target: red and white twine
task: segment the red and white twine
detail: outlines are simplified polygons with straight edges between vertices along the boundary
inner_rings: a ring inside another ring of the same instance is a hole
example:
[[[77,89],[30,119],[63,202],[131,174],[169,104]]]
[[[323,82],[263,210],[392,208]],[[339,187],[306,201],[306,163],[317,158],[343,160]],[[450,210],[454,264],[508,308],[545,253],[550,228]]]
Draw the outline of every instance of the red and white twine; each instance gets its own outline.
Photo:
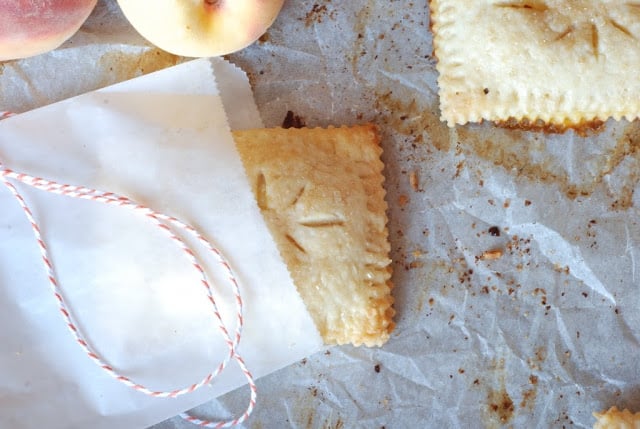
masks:
[[[234,426],[247,420],[256,405],[257,390],[254,380],[244,361],[237,351],[244,322],[243,315],[243,302],[238,283],[231,267],[221,252],[194,228],[174,217],[159,213],[124,196],[80,186],[63,184],[11,170],[0,163],[0,177],[2,182],[19,203],[29,222],[39,249],[48,280],[62,316],[68,329],[78,344],[91,360],[115,379],[129,387],[150,396],[160,398],[173,398],[192,392],[209,383],[225,369],[230,360],[235,360],[246,378],[250,389],[250,397],[248,406],[242,415],[232,420],[224,421],[201,420],[184,413],[180,417],[197,425],[210,428],[224,428]],[[121,374],[104,360],[91,346],[77,326],[65,301],[64,296],[57,279],[54,267],[38,223],[25,199],[11,180],[16,181],[37,189],[50,193],[73,198],[83,199],[129,209],[142,216],[164,232],[178,248],[183,251],[191,265],[199,274],[201,284],[212,307],[217,326],[225,341],[228,351],[225,357],[214,370],[198,382],[185,387],[169,391],[157,391],[140,384]],[[225,270],[235,298],[236,310],[236,327],[232,338],[220,314],[209,280],[196,252],[175,233],[178,230],[182,230],[194,238],[207,250],[212,254]],[[0,112],[0,120],[13,115],[7,112]]]

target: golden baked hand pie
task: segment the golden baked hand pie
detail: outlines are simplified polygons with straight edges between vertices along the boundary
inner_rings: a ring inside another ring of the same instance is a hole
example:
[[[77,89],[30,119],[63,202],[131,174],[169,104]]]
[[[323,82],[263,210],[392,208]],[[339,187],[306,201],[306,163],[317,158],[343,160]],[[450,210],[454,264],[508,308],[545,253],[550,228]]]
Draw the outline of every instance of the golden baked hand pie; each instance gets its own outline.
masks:
[[[637,76],[640,68],[640,2],[603,0],[433,0],[430,4],[438,77],[441,115],[449,126],[484,120],[550,124],[571,127],[588,122],[606,121],[609,117],[634,119],[640,115],[640,80]]]
[[[597,421],[594,425],[593,429],[640,429],[640,413],[633,414],[628,409],[620,410],[615,406],[604,412],[600,413],[593,413],[597,420]]]
[[[257,129],[233,132],[237,147],[259,207],[297,288],[326,344],[383,345],[393,328],[393,305],[387,222],[383,170],[378,135],[373,125],[322,129],[292,128]]]

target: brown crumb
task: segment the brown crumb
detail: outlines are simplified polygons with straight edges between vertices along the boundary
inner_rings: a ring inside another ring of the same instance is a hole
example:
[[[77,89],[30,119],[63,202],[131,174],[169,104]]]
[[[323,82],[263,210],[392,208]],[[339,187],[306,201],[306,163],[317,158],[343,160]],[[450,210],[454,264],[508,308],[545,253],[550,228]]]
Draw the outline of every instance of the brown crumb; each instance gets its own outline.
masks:
[[[327,14],[327,10],[328,10],[326,5],[322,5],[314,4],[311,10],[306,14],[305,21],[305,27],[308,27],[316,23],[318,24],[322,23],[324,18]]]
[[[500,236],[500,231],[499,227],[495,226],[493,226],[489,228],[488,231],[491,236],[498,237]]]
[[[492,250],[484,251],[481,256],[481,259],[486,260],[495,260],[501,258],[503,254],[502,250],[498,249],[494,249]]]
[[[409,176],[409,182],[411,186],[414,191],[418,191],[419,189],[418,174],[416,171],[412,171]]]
[[[282,124],[282,128],[302,128],[306,126],[305,122],[303,118],[295,114],[291,111],[287,111],[287,113],[284,119]]]

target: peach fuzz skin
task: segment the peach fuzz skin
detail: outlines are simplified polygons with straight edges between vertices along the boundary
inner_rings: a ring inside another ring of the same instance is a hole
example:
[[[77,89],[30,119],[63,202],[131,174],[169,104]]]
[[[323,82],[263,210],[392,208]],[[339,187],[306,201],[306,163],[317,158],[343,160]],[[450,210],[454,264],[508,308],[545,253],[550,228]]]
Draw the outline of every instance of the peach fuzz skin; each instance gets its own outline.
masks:
[[[55,49],[76,33],[95,7],[98,0],[0,0],[0,61],[23,58],[37,55]]]
[[[254,42],[269,28],[278,15],[285,0],[155,0],[148,2],[137,0],[117,0],[124,14],[135,29],[144,37],[159,48],[174,54],[187,57],[209,57],[223,55],[240,50]]]

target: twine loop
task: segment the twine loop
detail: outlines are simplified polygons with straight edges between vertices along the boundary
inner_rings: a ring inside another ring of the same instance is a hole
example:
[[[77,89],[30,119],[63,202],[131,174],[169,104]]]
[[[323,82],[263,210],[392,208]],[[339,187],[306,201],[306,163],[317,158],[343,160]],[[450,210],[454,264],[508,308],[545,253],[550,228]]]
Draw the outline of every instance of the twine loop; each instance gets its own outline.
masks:
[[[193,227],[172,216],[160,213],[125,196],[76,185],[62,184],[49,180],[14,171],[6,167],[0,161],[0,180],[20,205],[29,223],[39,250],[49,284],[67,328],[77,343],[90,359],[116,380],[133,389],[149,396],[159,398],[173,398],[190,393],[208,384],[223,371],[232,359],[236,362],[247,380],[250,390],[249,404],[243,413],[237,418],[226,421],[201,420],[185,413],[179,414],[182,418],[200,426],[219,429],[234,426],[242,423],[248,419],[256,404],[257,392],[255,382],[243,359],[237,351],[241,338],[243,323],[243,301],[238,282],[231,266],[220,250]],[[224,358],[215,369],[199,381],[188,386],[169,391],[154,390],[127,377],[114,368],[96,351],[92,347],[78,327],[66,302],[44,239],[39,225],[27,202],[12,181],[19,182],[30,187],[49,193],[73,198],[87,200],[128,209],[141,216],[166,234],[172,243],[183,252],[193,269],[198,273],[200,283],[204,288],[220,333],[223,337],[228,350]],[[199,256],[176,232],[182,231],[191,236],[212,255],[224,269],[233,292],[236,310],[236,329],[230,333],[220,314],[212,288]],[[0,112],[0,120],[13,115],[7,112]]]

